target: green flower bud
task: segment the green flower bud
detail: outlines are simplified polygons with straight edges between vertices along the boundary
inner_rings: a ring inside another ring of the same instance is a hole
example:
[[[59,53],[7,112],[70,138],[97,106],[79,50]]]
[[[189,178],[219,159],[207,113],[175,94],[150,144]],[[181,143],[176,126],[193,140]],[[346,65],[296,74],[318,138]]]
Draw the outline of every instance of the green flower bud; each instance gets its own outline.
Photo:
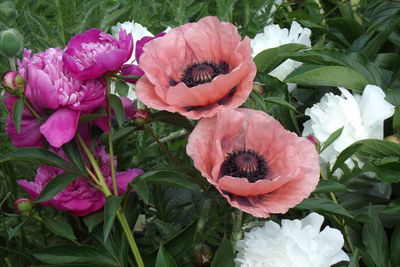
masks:
[[[16,30],[12,29],[8,29],[1,32],[0,33],[0,53],[9,58],[14,57],[19,53],[22,51],[23,45],[22,37]]]
[[[15,19],[17,15],[17,11],[13,2],[11,1],[4,1],[4,2],[0,4],[0,14],[4,15],[7,18],[11,19]]]
[[[15,204],[15,210],[20,214],[23,216],[29,216],[30,212],[31,213],[33,206],[33,204],[31,200],[27,198],[20,198],[16,200],[14,206]]]

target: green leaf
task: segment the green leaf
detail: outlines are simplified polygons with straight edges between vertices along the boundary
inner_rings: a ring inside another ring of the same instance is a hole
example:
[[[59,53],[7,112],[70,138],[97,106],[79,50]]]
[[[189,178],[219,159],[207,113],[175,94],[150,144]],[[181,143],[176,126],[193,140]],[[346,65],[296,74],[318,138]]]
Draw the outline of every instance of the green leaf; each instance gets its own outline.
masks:
[[[83,220],[88,229],[89,233],[91,233],[95,227],[102,223],[104,220],[104,213],[102,212],[96,212],[84,217]]]
[[[390,247],[390,259],[393,267],[396,266],[400,266],[400,252],[399,254],[400,248],[400,226],[397,226],[394,231],[392,235]]]
[[[400,198],[397,199],[389,203],[382,211],[382,212],[387,213],[400,214]]]
[[[254,59],[255,65],[256,63],[257,71],[260,72],[268,73],[270,72],[286,60],[286,57],[279,56],[283,53],[296,51],[307,48],[308,47],[302,44],[290,43],[291,44],[286,44],[273,48],[267,49],[263,51],[256,55]]]
[[[119,139],[124,137],[129,134],[137,128],[135,127],[125,127],[118,129],[114,132],[112,140],[114,142]]]
[[[63,237],[70,240],[76,240],[76,237],[71,226],[70,225],[67,221],[66,218],[58,217],[53,218],[49,216],[45,216],[47,217],[43,217],[43,223],[47,229],[48,228],[51,231],[59,236]]]
[[[23,112],[24,104],[24,99],[21,97],[20,97],[16,99],[13,105],[12,116],[14,125],[17,131],[17,133],[20,133],[20,125]]]
[[[42,165],[47,165],[57,167],[68,170],[72,170],[72,168],[69,164],[56,154],[43,148],[31,147],[29,148],[20,148],[14,151],[5,154],[0,158],[0,162],[11,161],[23,161],[30,162]]]
[[[103,231],[104,241],[106,241],[113,225],[115,220],[116,215],[120,207],[121,199],[121,197],[115,195],[111,195],[107,197],[106,202],[104,208],[104,220]]]
[[[279,105],[285,108],[292,110],[296,112],[298,112],[296,108],[288,102],[285,100],[281,98],[277,97],[266,97],[265,96],[264,101],[267,102]]]
[[[158,251],[155,267],[176,267],[177,265],[171,255],[166,250],[162,244],[161,244]]]
[[[80,177],[80,175],[75,173],[70,172],[66,172],[57,176],[48,182],[41,192],[37,199],[36,198],[35,203],[37,203],[50,200],[51,199],[62,190],[76,179]]]
[[[86,123],[97,119],[103,117],[107,116],[107,114],[103,107],[102,109],[97,110],[96,113],[89,114],[85,115],[81,115],[80,119],[79,120],[79,125],[81,125]]]
[[[125,111],[122,104],[121,100],[118,96],[111,94],[109,94],[108,97],[110,103],[115,113],[119,126],[121,126],[125,119]]]
[[[179,172],[164,170],[157,170],[153,171],[149,171],[142,174],[135,178],[130,184],[134,185],[142,181],[149,184],[162,184],[172,186],[176,186],[192,190],[199,190],[199,187],[195,184],[189,182],[187,177],[183,174]]]
[[[323,193],[336,192],[350,192],[351,190],[346,186],[345,185],[335,181],[331,180],[320,180],[317,187],[313,192],[315,194]]]
[[[321,153],[323,151],[330,145],[338,138],[339,138],[343,130],[344,126],[343,126],[332,133],[328,138],[322,145],[320,152]]]
[[[55,247],[46,248],[38,250],[32,252],[33,256],[40,261],[49,264],[57,264],[80,263],[90,263],[96,266],[119,266],[119,263],[115,261],[113,257],[105,250],[101,250],[95,247],[83,246],[75,247],[77,246],[57,246]]]
[[[211,267],[216,267],[220,266],[229,267],[233,267],[235,266],[234,261],[234,257],[235,259],[234,253],[231,242],[224,236],[223,240],[221,244],[218,248],[212,261]]]
[[[193,126],[189,120],[185,117],[177,113],[173,113],[165,111],[161,111],[154,114],[150,114],[152,119],[155,120],[170,124],[187,129],[191,131],[192,131],[194,127]]]
[[[329,66],[307,65],[303,65],[291,73],[285,80],[285,82],[290,83],[295,83],[304,85],[315,86],[325,86],[344,87],[358,92],[362,92],[364,88],[369,82],[360,74],[354,70],[346,67],[340,66]]]
[[[362,145],[362,143],[356,142],[345,149],[340,153],[335,162],[331,170],[330,175],[331,176],[337,168],[338,168],[358,150]]]
[[[129,92],[129,87],[126,83],[122,81],[118,81],[117,83],[116,81],[115,87],[116,93],[120,96],[127,97],[127,96]]]
[[[382,224],[379,218],[376,214],[373,208],[370,205],[369,209],[368,214],[370,220],[364,224],[362,232],[362,240],[367,252],[377,267],[385,267],[389,266],[388,263],[388,242],[386,234]]]
[[[300,204],[299,204],[294,208],[298,209],[309,210],[319,212],[331,214],[335,214],[343,216],[350,218],[354,217],[344,208],[341,205],[337,204],[330,200],[316,197],[313,198],[304,199]]]
[[[400,182],[400,157],[396,157],[390,156],[388,157],[380,158],[371,160],[369,161],[373,167],[377,175],[377,178],[383,182],[388,183],[396,183]]]
[[[132,187],[136,192],[140,198],[144,201],[145,204],[148,204],[149,200],[149,189],[145,181],[140,181],[132,185]]]
[[[358,248],[356,248],[355,251],[354,255],[350,256],[350,262],[348,267],[355,267],[359,266],[360,255],[358,254],[360,254]]]
[[[85,164],[83,161],[81,153],[77,144],[73,138],[71,141],[63,145],[62,148],[65,154],[69,160],[80,173],[84,176],[87,174],[86,167],[85,169]]]

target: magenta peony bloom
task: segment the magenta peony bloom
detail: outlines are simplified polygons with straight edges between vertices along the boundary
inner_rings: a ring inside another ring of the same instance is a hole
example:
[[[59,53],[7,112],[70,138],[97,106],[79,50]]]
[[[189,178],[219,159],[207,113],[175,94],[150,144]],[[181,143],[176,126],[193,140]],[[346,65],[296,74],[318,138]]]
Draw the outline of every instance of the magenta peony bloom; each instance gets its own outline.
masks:
[[[84,80],[97,78],[107,72],[117,72],[125,62],[128,61],[132,53],[133,47],[133,40],[130,34],[126,34],[125,30],[120,30],[118,40],[116,40],[110,35],[105,33],[98,29],[90,29],[84,33],[75,35],[71,39],[66,48],[63,60],[67,69],[70,71],[73,77],[79,80]]]
[[[49,205],[63,211],[66,211],[75,216],[84,216],[94,212],[100,209],[104,206],[106,198],[101,191],[93,187],[83,178],[78,178],[50,200],[45,202],[39,203],[43,205]],[[25,180],[18,180],[17,183],[29,194],[32,199],[36,199],[49,181],[65,171],[56,167],[46,166],[43,165],[38,168],[34,182],[32,182]],[[110,162],[109,156],[105,151],[104,146],[100,146],[95,150],[95,155],[99,160],[100,167],[109,187],[112,188],[111,170],[109,166]],[[117,172],[116,177],[118,193],[122,194],[126,192],[128,183],[144,171],[140,169],[130,169],[124,172]],[[65,159],[65,156],[61,149],[53,149],[53,151]]]
[[[226,198],[230,205],[258,217],[268,217],[270,213],[285,213],[310,195],[318,183],[319,179],[319,165],[318,154],[315,148],[308,140],[288,131],[272,117],[261,111],[241,108],[242,109],[220,111],[217,115],[211,118],[202,118],[190,135],[186,149],[188,155],[194,160],[194,165],[211,184]]]
[[[72,139],[76,132],[79,118],[82,113],[90,113],[95,109],[103,105],[106,99],[106,83],[104,79],[96,79],[81,81],[72,78],[64,67],[62,58],[63,52],[60,48],[51,48],[43,52],[40,52],[32,56],[30,51],[25,50],[23,59],[19,63],[19,72],[26,81],[26,85],[25,96],[32,106],[42,118],[39,130],[45,137],[52,147],[59,147]],[[28,134],[24,128],[36,128],[38,122],[33,119],[27,116],[22,118],[21,124],[25,126],[21,131],[21,135]],[[13,141],[20,138],[15,136],[13,126],[8,125],[8,131]],[[20,141],[24,142],[24,146],[33,146],[38,144],[32,140]],[[36,137],[41,134],[29,132]],[[21,145],[18,140],[16,145]]]
[[[140,68],[139,66],[132,64],[126,64],[121,67],[121,75],[124,76],[128,76],[132,75],[139,76],[138,78],[125,78],[123,79],[125,82],[134,83],[138,80],[140,76],[144,75],[144,73]]]

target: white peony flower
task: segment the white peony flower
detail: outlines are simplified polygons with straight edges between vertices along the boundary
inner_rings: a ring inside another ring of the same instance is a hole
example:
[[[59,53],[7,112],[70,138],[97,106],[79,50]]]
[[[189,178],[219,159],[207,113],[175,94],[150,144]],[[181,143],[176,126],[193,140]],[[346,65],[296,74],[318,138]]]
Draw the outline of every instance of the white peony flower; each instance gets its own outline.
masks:
[[[277,47],[285,44],[294,43],[303,44],[311,48],[311,39],[310,41],[311,30],[307,28],[302,28],[298,22],[293,21],[291,25],[290,31],[285,28],[281,29],[279,25],[271,24],[273,25],[268,25],[264,28],[264,32],[258,34],[252,39],[250,43],[253,51],[252,56],[255,57],[256,55],[264,50]],[[288,59],[268,74],[275,77],[282,81],[294,70],[303,64],[303,63]],[[289,91],[291,91],[295,88],[295,84],[288,84]]]
[[[341,232],[328,226],[320,233],[320,229],[325,218],[317,213],[312,213],[301,220],[282,220],[282,227],[272,221],[266,221],[264,226],[254,228],[250,231],[245,233],[243,239],[237,242],[236,249],[238,252],[235,260],[236,266],[245,267],[327,267],[342,261],[349,261],[349,257],[342,249],[344,242]]]
[[[303,136],[314,136],[322,143],[326,141],[331,134],[339,128],[344,127],[342,133],[338,139],[323,151],[320,155],[323,162],[327,163],[329,162],[332,167],[339,153],[355,142],[360,140],[372,138],[373,139],[383,139],[383,121],[394,114],[394,106],[385,100],[385,94],[380,87],[373,85],[367,85],[364,90],[362,96],[358,94],[351,94],[347,89],[341,88],[342,96],[335,95],[331,93],[327,93],[321,98],[320,102],[315,104],[310,108],[306,109],[305,114],[310,116],[310,120],[306,121],[304,124]],[[351,168],[355,167],[351,159],[345,162]]]

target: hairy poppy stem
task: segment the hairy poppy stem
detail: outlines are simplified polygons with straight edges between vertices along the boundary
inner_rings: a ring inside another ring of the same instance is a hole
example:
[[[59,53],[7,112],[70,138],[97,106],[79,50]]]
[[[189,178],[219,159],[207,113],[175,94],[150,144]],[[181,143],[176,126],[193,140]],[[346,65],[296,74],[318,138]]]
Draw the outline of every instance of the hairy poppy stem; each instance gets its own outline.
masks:
[[[232,229],[231,238],[231,242],[234,249],[235,249],[237,241],[241,238],[240,237],[242,229],[242,217],[243,213],[241,210],[237,209],[236,209],[234,213],[234,223]]]

